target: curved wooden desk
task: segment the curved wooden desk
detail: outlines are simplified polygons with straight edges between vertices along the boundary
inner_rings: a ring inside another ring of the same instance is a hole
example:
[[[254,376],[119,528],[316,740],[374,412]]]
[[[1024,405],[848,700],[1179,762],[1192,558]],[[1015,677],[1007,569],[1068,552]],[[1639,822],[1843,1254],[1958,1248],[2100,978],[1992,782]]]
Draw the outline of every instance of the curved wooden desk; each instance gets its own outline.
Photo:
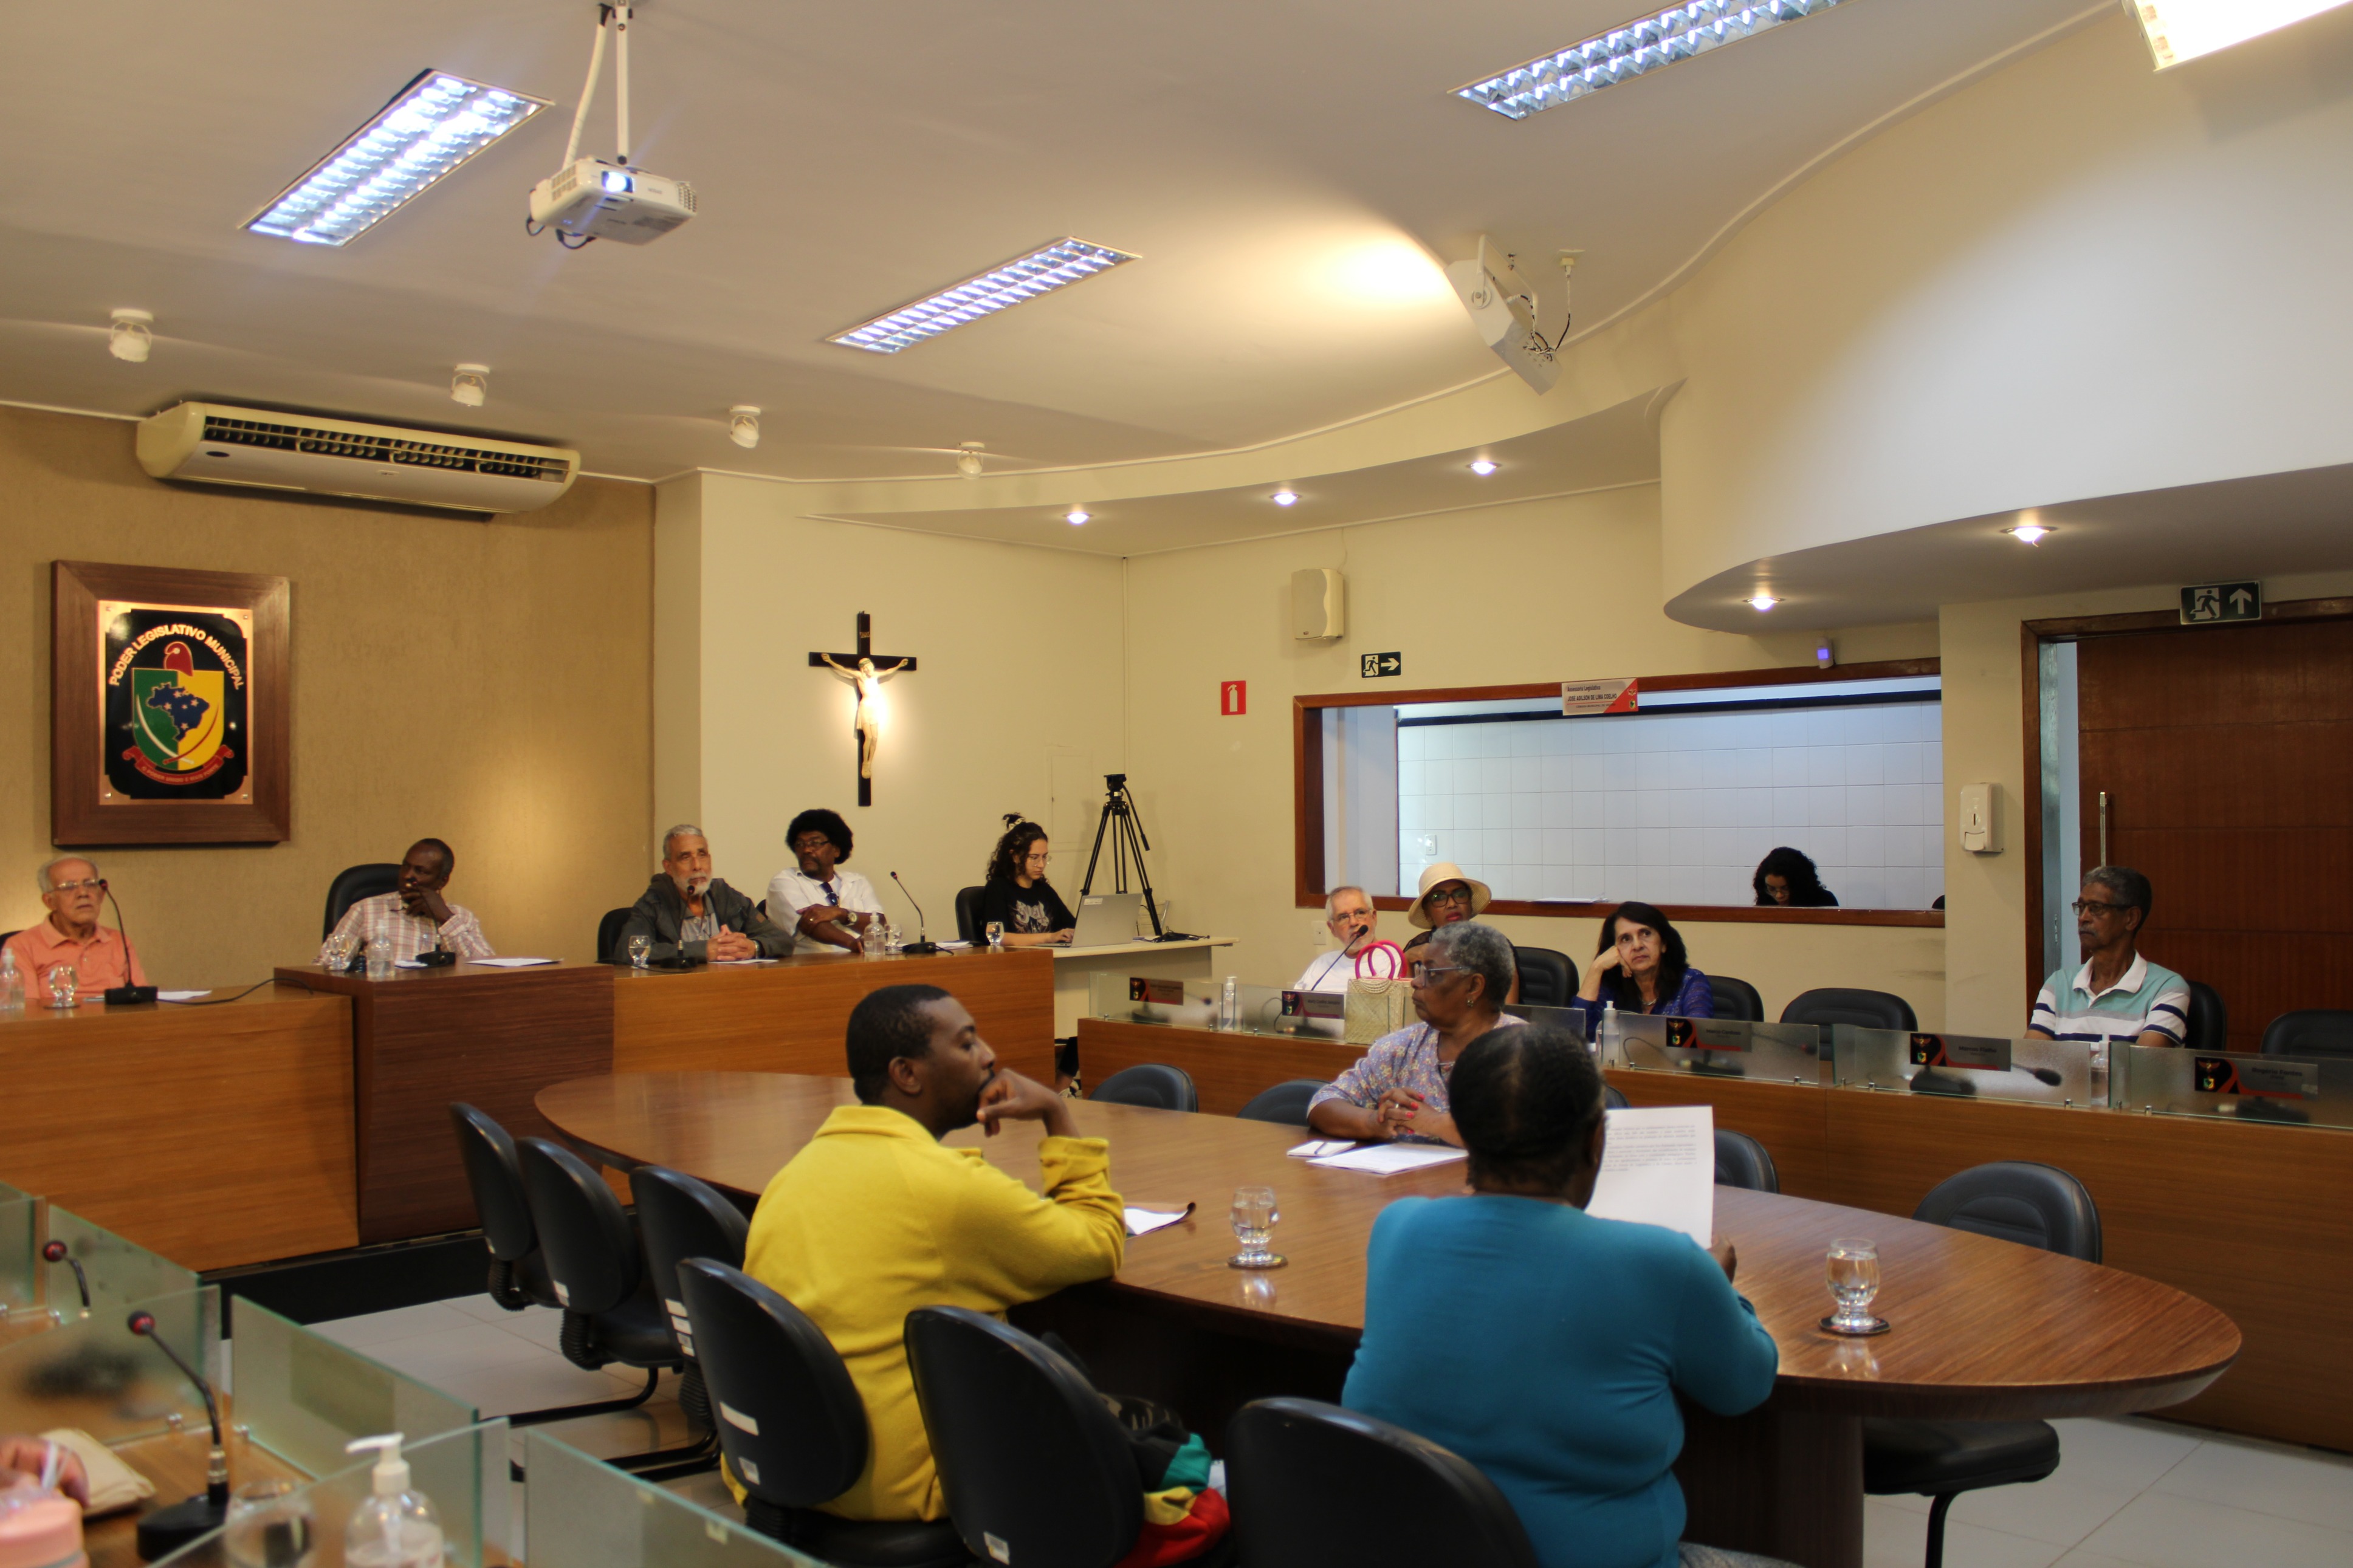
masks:
[[[2213,1382],[2237,1355],[2241,1337],[2230,1320],[2200,1300],[2154,1281],[1981,1237],[1809,1200],[1718,1189],[1716,1230],[1740,1251],[1739,1283],[1781,1349],[1778,1391],[1762,1411],[1731,1421],[1692,1411],[1682,1474],[1695,1539],[1831,1568],[1861,1562],[1861,1418],[1867,1415],[1981,1419],[2124,1414],[2176,1405]],[[1116,1278],[1024,1311],[1023,1321],[1061,1329],[1107,1384],[1169,1400],[1214,1439],[1232,1406],[1276,1392],[1333,1399],[1362,1327],[1365,1248],[1372,1221],[1389,1200],[1461,1191],[1460,1165],[1385,1178],[1314,1168],[1285,1156],[1301,1134],[1281,1126],[1088,1102],[1073,1106],[1081,1129],[1112,1140],[1113,1180],[1130,1203],[1200,1206],[1195,1218],[1132,1242]],[[563,1136],[612,1166],[659,1163],[750,1199],[851,1091],[845,1079],[754,1074],[623,1074],[574,1080],[541,1090],[537,1108]],[[1821,1263],[1829,1241],[1851,1234],[1878,1240],[1884,1282],[1877,1305],[1894,1331],[1873,1342],[1839,1341],[1816,1327],[1830,1307]],[[1277,1187],[1282,1213],[1275,1241],[1291,1266],[1263,1276],[1227,1268],[1234,1244],[1224,1219],[1231,1187],[1258,1182]],[[1034,1184],[1036,1125],[1028,1123],[990,1141],[969,1130],[952,1136]]]

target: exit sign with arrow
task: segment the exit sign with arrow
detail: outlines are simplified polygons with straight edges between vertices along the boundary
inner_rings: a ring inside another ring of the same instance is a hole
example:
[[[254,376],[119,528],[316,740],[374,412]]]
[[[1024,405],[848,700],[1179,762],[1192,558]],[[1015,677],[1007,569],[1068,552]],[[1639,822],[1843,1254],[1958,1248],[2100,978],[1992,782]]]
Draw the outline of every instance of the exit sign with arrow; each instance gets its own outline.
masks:
[[[1376,679],[1400,676],[1402,668],[1401,652],[1366,653],[1360,656],[1360,679]]]
[[[2263,609],[2260,582],[2240,582],[2200,585],[2181,588],[2179,617],[2183,625],[2205,625],[2261,620]]]

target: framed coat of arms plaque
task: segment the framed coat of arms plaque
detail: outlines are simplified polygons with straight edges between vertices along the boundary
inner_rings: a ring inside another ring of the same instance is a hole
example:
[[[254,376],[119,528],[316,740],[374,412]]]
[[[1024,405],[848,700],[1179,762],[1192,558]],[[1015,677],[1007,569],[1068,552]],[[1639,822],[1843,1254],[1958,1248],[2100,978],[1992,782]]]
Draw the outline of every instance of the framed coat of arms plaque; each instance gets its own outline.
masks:
[[[290,831],[289,584],[281,577],[60,561],[53,563],[52,742],[52,840],[60,847],[282,842]]]

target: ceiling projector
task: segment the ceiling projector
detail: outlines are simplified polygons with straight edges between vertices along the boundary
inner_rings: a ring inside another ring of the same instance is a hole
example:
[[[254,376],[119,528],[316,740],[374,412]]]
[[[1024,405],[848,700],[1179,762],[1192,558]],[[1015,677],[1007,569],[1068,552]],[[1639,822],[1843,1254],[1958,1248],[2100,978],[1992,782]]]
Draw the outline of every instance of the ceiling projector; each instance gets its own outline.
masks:
[[[552,227],[578,240],[594,238],[644,245],[683,225],[695,215],[695,196],[690,184],[594,158],[582,158],[539,183],[530,195],[530,215],[533,228]]]
[[[1483,341],[1509,368],[1537,393],[1547,392],[1557,381],[1556,343],[1548,342],[1541,331],[1534,289],[1515,268],[1510,257],[1494,252],[1482,234],[1473,258],[1449,263],[1446,268],[1448,279]]]

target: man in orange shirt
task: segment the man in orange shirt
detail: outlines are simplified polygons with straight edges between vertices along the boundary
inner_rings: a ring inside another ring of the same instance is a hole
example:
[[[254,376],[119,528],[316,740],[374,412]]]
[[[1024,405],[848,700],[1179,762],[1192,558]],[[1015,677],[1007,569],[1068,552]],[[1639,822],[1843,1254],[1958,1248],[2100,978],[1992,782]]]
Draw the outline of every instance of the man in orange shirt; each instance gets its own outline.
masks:
[[[88,996],[112,986],[148,984],[136,955],[120,932],[97,923],[106,886],[93,862],[77,855],[52,859],[39,870],[37,880],[49,914],[44,921],[13,934],[6,942],[30,994],[38,994],[52,969],[67,964],[76,972],[79,992]]]

